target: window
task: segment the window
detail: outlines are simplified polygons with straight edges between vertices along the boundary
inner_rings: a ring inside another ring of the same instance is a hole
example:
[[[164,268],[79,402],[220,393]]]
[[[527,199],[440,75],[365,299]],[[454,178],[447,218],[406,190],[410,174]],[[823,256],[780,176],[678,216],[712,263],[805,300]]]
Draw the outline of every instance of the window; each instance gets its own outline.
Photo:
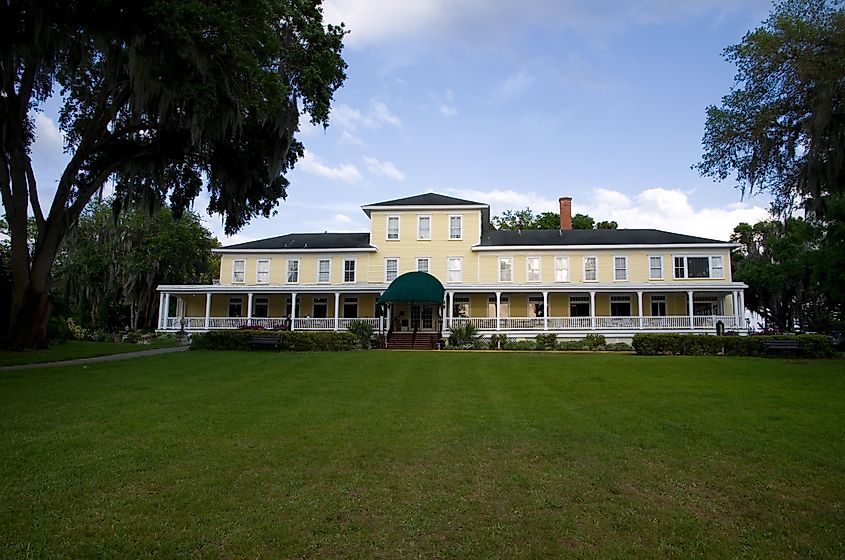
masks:
[[[720,298],[713,296],[695,295],[693,303],[693,315],[697,316],[722,315],[721,311]],[[687,302],[687,310],[688,308],[688,300]]]
[[[315,297],[313,300],[313,318],[327,318],[327,297]]]
[[[610,314],[614,317],[631,317],[631,299],[629,295],[610,295]]]
[[[287,270],[286,283],[298,283],[299,279],[299,259],[291,259],[287,261]]]
[[[649,279],[654,280],[658,280],[663,279],[663,256],[649,256]]]
[[[541,279],[541,257],[526,257],[526,282],[539,282]]]
[[[507,318],[510,316],[509,309],[509,297],[503,294],[500,298],[499,317],[503,318]],[[488,298],[488,317],[496,317],[496,296],[492,296]]]
[[[709,278],[709,257],[687,257],[687,266],[688,278]]]
[[[269,301],[268,297],[255,297],[253,301],[253,307],[252,316],[259,318],[264,318],[268,317]]]
[[[256,274],[256,283],[263,284],[269,283],[270,260],[265,259],[261,259],[257,261]]]
[[[555,278],[555,282],[569,282],[569,257],[563,257],[559,256],[554,259]]]
[[[513,282],[513,261],[512,257],[499,257],[499,282]]]
[[[243,283],[245,279],[245,260],[237,259],[233,260],[232,279],[232,283]]]
[[[343,318],[350,319],[357,318],[358,314],[358,297],[344,297],[343,310]]]
[[[331,279],[331,259],[318,259],[317,264],[317,283],[329,283]]]
[[[431,216],[423,215],[417,216],[417,239],[422,240],[431,240]]]
[[[453,296],[453,310],[452,317],[470,317],[470,298],[467,296]]]
[[[300,317],[300,306],[301,298],[296,298],[296,313],[292,313],[292,303],[290,298],[287,298],[285,306],[285,317]]]
[[[399,240],[400,216],[387,216],[387,240]]]
[[[724,278],[723,260],[722,256],[710,256],[710,273],[712,278]]]
[[[399,260],[398,258],[387,257],[385,260],[385,282],[391,282],[398,276]]]
[[[584,265],[584,281],[597,281],[597,257],[592,256],[590,257],[584,257],[583,263]]]
[[[350,283],[354,283],[356,280],[356,259],[344,259],[344,282]]]
[[[627,257],[623,256],[614,257],[614,281],[620,281],[627,280]]]
[[[451,215],[449,218],[449,239],[458,240],[462,239],[462,215]]]
[[[421,272],[430,273],[430,257],[417,257],[416,260],[416,271]]]
[[[231,317],[241,317],[243,308],[243,297],[229,297],[228,316]]]
[[[544,311],[543,296],[529,296],[528,301],[528,317],[544,317]]]
[[[674,278],[685,278],[685,257],[674,257]]]
[[[447,260],[447,282],[462,282],[462,257],[448,257]]]
[[[587,295],[569,295],[570,309],[570,317],[590,317],[590,297]]]
[[[652,295],[651,298],[651,316],[666,316],[667,314],[666,297],[662,295]]]

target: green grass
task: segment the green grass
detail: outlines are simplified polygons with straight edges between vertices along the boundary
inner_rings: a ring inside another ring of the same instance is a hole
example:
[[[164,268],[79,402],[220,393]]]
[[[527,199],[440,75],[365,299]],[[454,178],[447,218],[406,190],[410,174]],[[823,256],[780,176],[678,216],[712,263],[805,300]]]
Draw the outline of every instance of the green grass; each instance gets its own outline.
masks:
[[[845,368],[842,361],[553,354],[363,352],[328,354],[190,352],[121,362],[0,374],[0,557],[119,558],[123,557],[246,558],[548,558],[840,558],[845,556]]]
[[[175,342],[172,339],[145,344],[102,342],[68,341],[52,344],[46,349],[42,350],[20,351],[0,351],[0,366],[7,366],[44,363],[140,351],[174,346]]]

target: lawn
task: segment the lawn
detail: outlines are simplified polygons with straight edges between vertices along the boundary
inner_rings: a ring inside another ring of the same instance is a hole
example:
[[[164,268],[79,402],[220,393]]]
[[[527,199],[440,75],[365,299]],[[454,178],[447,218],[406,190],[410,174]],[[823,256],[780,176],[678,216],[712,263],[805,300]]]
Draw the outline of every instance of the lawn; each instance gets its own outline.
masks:
[[[173,346],[177,343],[173,340],[162,340],[147,344],[104,342],[72,341],[64,341],[59,343],[51,344],[47,349],[21,352],[15,351],[0,351],[0,367],[7,366],[44,363],[140,351]]]
[[[309,354],[187,352],[124,362],[0,373],[0,557],[367,558],[556,558],[840,558],[845,556],[845,369],[843,362],[740,358],[644,357],[624,355],[369,352]]]

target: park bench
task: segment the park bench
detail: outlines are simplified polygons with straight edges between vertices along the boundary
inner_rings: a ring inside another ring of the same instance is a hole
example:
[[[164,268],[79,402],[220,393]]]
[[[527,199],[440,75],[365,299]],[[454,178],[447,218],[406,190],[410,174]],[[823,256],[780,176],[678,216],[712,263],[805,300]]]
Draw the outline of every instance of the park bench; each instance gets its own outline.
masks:
[[[256,334],[251,336],[249,343],[250,347],[272,347],[277,349],[280,348],[282,341],[281,335],[275,334]]]
[[[801,346],[797,340],[788,340],[776,339],[774,340],[767,340],[762,342],[762,347],[766,352],[781,351],[800,351],[802,350]]]

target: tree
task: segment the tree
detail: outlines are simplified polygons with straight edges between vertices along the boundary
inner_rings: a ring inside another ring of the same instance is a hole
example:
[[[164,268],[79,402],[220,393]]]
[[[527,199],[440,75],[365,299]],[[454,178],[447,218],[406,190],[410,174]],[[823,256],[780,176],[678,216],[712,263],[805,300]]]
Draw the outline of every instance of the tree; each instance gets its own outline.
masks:
[[[115,211],[135,202],[152,209],[166,203],[178,218],[205,187],[210,200],[208,211],[222,215],[227,233],[233,233],[255,216],[269,216],[286,193],[288,172],[304,152],[296,136],[301,111],[309,115],[312,123],[327,125],[332,95],[345,79],[345,64],[341,56],[343,26],[324,26],[319,0],[243,0],[239,2],[208,2],[201,0],[163,0],[145,2],[74,0],[27,2],[12,0],[0,4],[0,190],[10,231],[12,292],[6,346],[19,347],[45,346],[52,264],[64,237],[90,200],[110,178],[115,183]],[[60,123],[70,156],[47,212],[42,211],[29,152],[34,133],[34,115],[59,86],[61,99]],[[31,252],[26,244],[27,215],[35,217],[38,233]]]
[[[573,216],[572,221],[572,229],[595,229],[595,220],[588,215],[578,213]]]
[[[494,228],[498,230],[548,230],[560,228],[560,214],[552,212],[546,212],[535,214],[527,207],[523,210],[506,210],[499,216],[494,216],[491,221]],[[602,221],[597,224],[593,218],[584,214],[576,214],[572,219],[572,229],[618,229],[618,224],[614,221]]]
[[[618,223],[615,221],[601,221],[596,224],[596,229],[618,229]]]
[[[724,58],[737,66],[735,85],[719,106],[708,106],[703,144],[704,150],[702,161],[695,166],[704,175],[720,180],[735,176],[743,193],[762,189],[776,197],[775,211],[789,211],[797,200],[814,213],[824,215],[829,197],[842,195],[845,188],[845,12],[840,1],[810,0],[785,0],[776,6],[761,27],[747,34],[740,43],[725,49]]]

